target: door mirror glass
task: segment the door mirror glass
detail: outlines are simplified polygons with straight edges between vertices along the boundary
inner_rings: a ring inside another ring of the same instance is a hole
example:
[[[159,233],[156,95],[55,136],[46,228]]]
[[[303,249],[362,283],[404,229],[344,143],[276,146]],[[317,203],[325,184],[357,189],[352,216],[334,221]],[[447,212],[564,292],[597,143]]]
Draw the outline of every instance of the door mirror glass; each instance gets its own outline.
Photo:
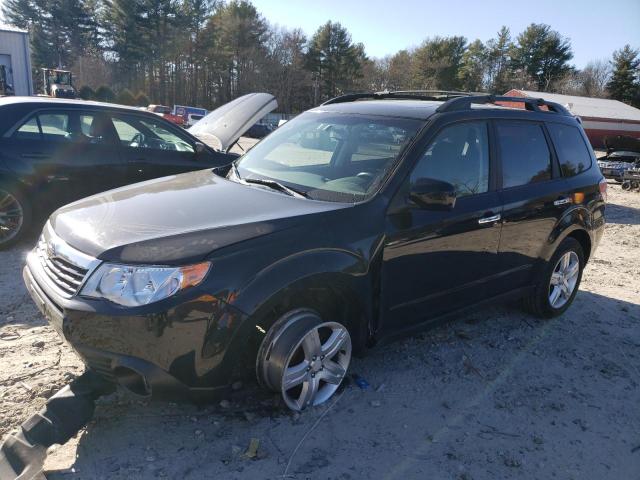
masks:
[[[421,208],[433,210],[450,210],[454,208],[456,200],[456,190],[455,186],[447,182],[428,178],[421,178],[412,184],[409,196],[412,201]]]
[[[204,143],[198,142],[196,142],[195,147],[195,151],[197,155],[200,155],[206,152],[207,149]]]

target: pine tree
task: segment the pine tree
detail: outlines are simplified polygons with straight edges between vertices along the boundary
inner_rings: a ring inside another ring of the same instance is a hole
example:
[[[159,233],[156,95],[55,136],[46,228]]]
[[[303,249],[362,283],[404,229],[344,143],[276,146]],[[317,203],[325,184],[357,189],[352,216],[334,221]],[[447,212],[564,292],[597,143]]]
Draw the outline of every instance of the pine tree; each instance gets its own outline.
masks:
[[[539,91],[548,91],[553,82],[560,79],[573,69],[568,63],[573,57],[569,39],[562,37],[558,32],[551,30],[550,26],[543,24],[532,24],[518,36],[517,42],[512,49],[511,55],[513,69],[517,72],[524,73],[534,81]]]
[[[621,49],[614,52],[611,63],[613,71],[610,80],[607,85],[607,89],[611,98],[622,101],[629,104],[640,105],[640,64],[639,51],[627,44]]]
[[[321,100],[334,97],[347,92],[354,86],[355,80],[362,75],[362,62],[366,59],[362,45],[354,45],[350,33],[339,23],[329,21],[320,27],[310,40],[306,57],[306,67],[313,73],[315,86],[314,103],[318,104]]]

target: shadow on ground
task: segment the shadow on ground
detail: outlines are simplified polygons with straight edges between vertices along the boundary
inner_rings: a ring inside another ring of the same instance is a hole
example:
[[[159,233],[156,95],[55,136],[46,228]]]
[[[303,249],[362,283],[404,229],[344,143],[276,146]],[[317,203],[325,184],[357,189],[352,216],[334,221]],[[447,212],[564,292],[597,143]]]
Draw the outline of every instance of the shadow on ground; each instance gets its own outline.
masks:
[[[108,398],[98,406],[96,418],[79,439],[75,458],[70,458],[67,466],[50,472],[49,479],[94,478],[126,479],[133,478],[282,478],[285,472],[292,478],[454,478],[632,478],[640,469],[640,411],[630,407],[638,403],[640,375],[640,305],[581,291],[569,311],[557,319],[542,321],[525,314],[512,305],[485,309],[458,318],[446,325],[378,349],[363,359],[355,359],[350,370],[368,380],[370,387],[365,391],[350,383],[335,403],[311,409],[299,415],[287,411],[269,394],[249,385],[222,404],[202,407],[164,403],[143,404],[129,399]],[[258,450],[251,451],[252,439],[258,439]]]

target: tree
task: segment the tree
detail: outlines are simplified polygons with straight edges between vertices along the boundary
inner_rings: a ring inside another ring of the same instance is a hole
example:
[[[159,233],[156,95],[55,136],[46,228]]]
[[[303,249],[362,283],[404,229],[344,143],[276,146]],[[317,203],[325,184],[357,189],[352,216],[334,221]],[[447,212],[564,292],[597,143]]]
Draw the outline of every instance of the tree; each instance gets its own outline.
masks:
[[[97,26],[91,11],[93,4],[91,0],[7,0],[3,7],[3,14],[8,21],[17,26],[29,30],[31,34],[34,67],[38,69],[42,67],[70,67],[77,57],[88,49],[97,49]]]
[[[124,105],[134,106],[136,104],[136,100],[134,96],[130,90],[126,88],[123,88],[118,94],[116,100],[117,103]]]
[[[579,72],[579,77],[581,85],[581,95],[592,97],[606,97],[607,93],[607,84],[611,76],[611,69],[609,63],[605,61],[600,60],[589,62],[582,71]]]
[[[611,64],[613,69],[611,78],[607,84],[607,90],[612,98],[626,103],[638,105],[640,93],[640,80],[638,77],[640,73],[639,67],[640,67],[639,51],[627,44],[621,49],[614,52]]]
[[[549,25],[532,23],[527,29],[518,36],[517,43],[513,46],[511,54],[512,66],[515,72],[520,74],[521,79],[529,77],[535,82],[538,91],[547,91],[554,81],[558,80],[573,69],[568,63],[573,57],[570,40],[553,31]]]
[[[496,94],[503,94],[512,88],[511,79],[511,58],[510,53],[513,47],[511,39],[510,30],[504,25],[497,34],[497,37],[488,41],[486,45],[487,77],[487,87],[490,92]]]
[[[412,82],[414,87],[421,89],[458,90],[461,86],[459,74],[462,63],[462,58],[465,51],[466,39],[460,35],[451,37],[436,37],[425,40],[421,46],[414,52],[412,64],[413,77]]]
[[[463,90],[473,92],[483,91],[487,69],[487,50],[481,40],[476,40],[471,43],[463,54],[460,68],[458,72],[458,77],[461,83]]]
[[[277,97],[280,111],[287,113],[299,112],[312,106],[313,97],[311,73],[304,68],[305,62],[305,47],[307,40],[301,29],[293,30],[274,30],[268,43],[268,63],[265,69],[268,90]]]
[[[367,59],[364,53],[364,47],[360,44],[354,46],[350,34],[340,23],[328,21],[316,31],[309,43],[306,58],[306,68],[313,74],[314,82],[314,105],[322,100],[334,97],[348,91],[354,86],[355,80],[361,78],[363,62]]]
[[[388,67],[388,78],[386,87],[390,90],[399,90],[411,88],[411,75],[413,58],[412,57],[412,53],[407,50],[401,50],[389,58]]]
[[[116,99],[115,94],[111,88],[105,85],[101,85],[96,89],[95,94],[95,99],[99,101],[113,103]]]
[[[93,89],[89,86],[88,85],[84,85],[78,90],[78,94],[81,99],[86,100],[93,100],[95,97],[95,93]]]
[[[135,98],[135,105],[138,106],[142,107],[146,107],[151,104],[150,100],[144,92],[138,92],[138,93]]]

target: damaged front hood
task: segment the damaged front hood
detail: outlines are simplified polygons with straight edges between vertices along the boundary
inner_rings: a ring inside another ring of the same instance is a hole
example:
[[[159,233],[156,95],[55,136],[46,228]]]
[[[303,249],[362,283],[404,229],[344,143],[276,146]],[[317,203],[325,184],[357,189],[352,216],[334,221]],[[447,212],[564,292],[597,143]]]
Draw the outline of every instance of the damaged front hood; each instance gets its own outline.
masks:
[[[252,93],[240,97],[214,110],[205,116],[188,130],[192,134],[209,146],[219,151],[227,151],[238,139],[244,133],[259,120],[278,107],[277,101],[273,95],[266,93]]]
[[[258,187],[248,186],[224,179],[207,170],[203,170],[149,181],[92,196],[61,208],[51,216],[50,221],[57,235],[75,248],[89,255],[109,261],[169,264],[197,261],[217,249],[252,238],[295,226],[300,223],[298,217],[343,208],[344,204],[321,202],[297,198]]]

